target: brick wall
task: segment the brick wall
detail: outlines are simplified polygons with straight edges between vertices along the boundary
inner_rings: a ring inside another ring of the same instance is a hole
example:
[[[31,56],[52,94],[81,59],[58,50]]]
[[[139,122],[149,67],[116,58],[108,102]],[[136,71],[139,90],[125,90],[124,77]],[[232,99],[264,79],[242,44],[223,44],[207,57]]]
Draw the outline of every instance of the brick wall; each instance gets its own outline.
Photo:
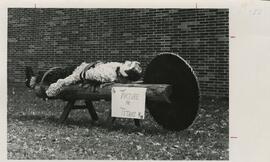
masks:
[[[44,9],[8,8],[8,83],[18,83],[24,81],[24,66],[31,66],[38,70],[44,70],[50,67],[57,66],[77,65],[84,61],[91,61],[100,59],[106,61],[113,61],[136,60],[140,61],[144,68],[154,56],[161,52],[172,52],[177,53],[186,60],[187,60],[194,69],[199,79],[202,95],[209,96],[228,97],[229,73],[229,66],[228,59],[229,55],[228,22],[228,9]]]

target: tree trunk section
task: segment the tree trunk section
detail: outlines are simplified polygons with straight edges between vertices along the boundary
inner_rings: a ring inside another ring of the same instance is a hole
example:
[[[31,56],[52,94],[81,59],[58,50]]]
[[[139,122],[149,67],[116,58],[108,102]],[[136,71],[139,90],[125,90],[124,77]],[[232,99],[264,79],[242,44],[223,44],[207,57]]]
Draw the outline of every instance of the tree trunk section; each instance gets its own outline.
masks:
[[[84,88],[77,85],[72,85],[64,88],[62,92],[58,95],[54,97],[48,97],[45,92],[45,91],[48,87],[39,86],[39,85],[35,87],[35,92],[38,97],[43,98],[54,99],[73,100],[84,99],[93,101],[102,100],[107,100],[107,101],[111,100],[111,91],[112,87],[136,87],[147,88],[146,94],[146,98],[148,101],[165,102],[170,103],[170,96],[172,92],[172,86],[168,84],[120,84],[116,83],[100,88],[101,87],[97,87],[94,92],[92,87],[87,87],[89,88]]]

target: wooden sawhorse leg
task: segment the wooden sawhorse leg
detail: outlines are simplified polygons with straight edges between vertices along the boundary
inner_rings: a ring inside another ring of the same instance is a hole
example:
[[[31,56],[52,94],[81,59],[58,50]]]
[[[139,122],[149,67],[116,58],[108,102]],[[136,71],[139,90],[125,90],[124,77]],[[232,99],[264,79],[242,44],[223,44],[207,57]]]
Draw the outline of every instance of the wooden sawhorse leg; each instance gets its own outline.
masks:
[[[94,122],[98,120],[98,116],[93,105],[92,101],[90,100],[85,100],[86,108],[87,108],[89,113],[91,117]]]
[[[60,117],[59,122],[62,123],[66,120],[70,112],[73,108],[75,103],[75,100],[71,100],[70,102],[69,100],[67,104],[64,108],[64,110]]]
[[[68,101],[67,105],[65,107],[63,112],[60,117],[59,122],[59,123],[63,123],[67,118],[69,114],[72,109],[88,109],[88,111],[91,117],[94,122],[98,120],[98,116],[93,105],[91,100],[85,100],[85,105],[83,106],[76,106],[75,104],[76,100],[70,100],[72,101]]]
[[[134,119],[135,125],[135,126],[140,127],[140,120],[138,119]]]

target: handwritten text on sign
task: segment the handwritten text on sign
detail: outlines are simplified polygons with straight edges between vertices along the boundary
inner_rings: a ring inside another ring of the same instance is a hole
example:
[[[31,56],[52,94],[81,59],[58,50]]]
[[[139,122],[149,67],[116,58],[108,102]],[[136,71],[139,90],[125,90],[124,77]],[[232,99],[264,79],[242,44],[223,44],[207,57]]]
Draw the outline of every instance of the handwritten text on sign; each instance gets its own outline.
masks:
[[[144,119],[145,111],[146,88],[128,87],[113,87],[112,90],[112,117],[131,118],[140,119]]]

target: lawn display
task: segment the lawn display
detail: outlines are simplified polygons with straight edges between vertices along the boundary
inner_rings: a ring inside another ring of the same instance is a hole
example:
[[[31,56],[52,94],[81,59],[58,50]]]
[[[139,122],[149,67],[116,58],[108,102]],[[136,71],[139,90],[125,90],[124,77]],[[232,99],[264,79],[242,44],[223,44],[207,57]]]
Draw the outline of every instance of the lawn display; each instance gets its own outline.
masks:
[[[178,55],[171,53],[161,53],[154,58],[147,67],[142,82],[128,83],[113,83],[107,86],[102,87],[98,87],[93,91],[91,87],[84,88],[76,84],[62,87],[60,92],[55,95],[48,96],[46,92],[48,91],[48,85],[40,84],[35,86],[35,92],[38,97],[50,99],[62,99],[68,102],[60,118],[61,123],[65,120],[72,109],[87,108],[91,116],[94,121],[98,120],[98,117],[91,101],[106,100],[111,100],[111,87],[143,87],[147,88],[146,97],[146,106],[157,123],[161,125],[166,129],[179,131],[185,129],[192,124],[197,114],[199,106],[199,88],[196,76],[190,65]],[[78,106],[74,105],[76,100],[85,100],[85,106]],[[42,78],[46,80],[46,76],[51,72],[50,71]]]

